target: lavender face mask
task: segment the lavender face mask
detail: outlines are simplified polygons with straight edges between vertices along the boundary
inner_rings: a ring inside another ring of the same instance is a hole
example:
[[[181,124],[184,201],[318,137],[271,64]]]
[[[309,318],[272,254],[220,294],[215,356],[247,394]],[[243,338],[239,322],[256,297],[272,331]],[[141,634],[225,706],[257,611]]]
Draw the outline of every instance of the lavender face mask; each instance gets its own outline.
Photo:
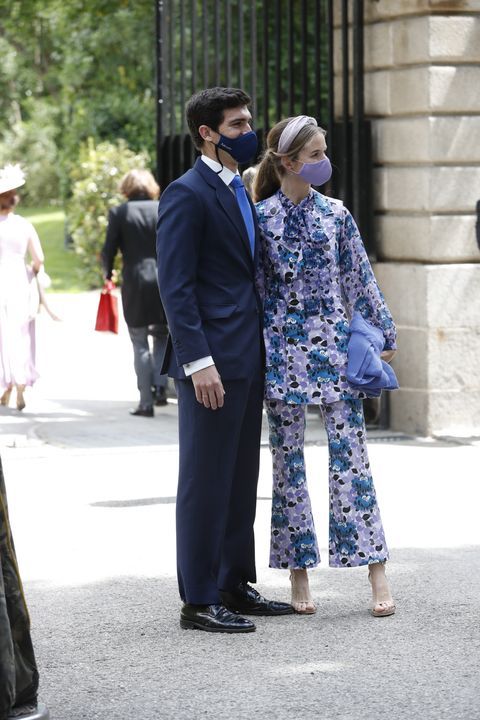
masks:
[[[297,174],[308,183],[316,186],[320,186],[326,183],[331,177],[332,173],[332,169],[330,161],[328,157],[326,157],[320,161],[312,163],[304,163]]]

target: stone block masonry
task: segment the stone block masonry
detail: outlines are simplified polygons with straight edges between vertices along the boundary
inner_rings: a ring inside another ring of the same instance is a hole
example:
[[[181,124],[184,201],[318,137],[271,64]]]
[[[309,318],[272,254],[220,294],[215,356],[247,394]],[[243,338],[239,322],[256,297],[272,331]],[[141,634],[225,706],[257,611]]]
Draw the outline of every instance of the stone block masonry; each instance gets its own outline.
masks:
[[[437,0],[365,0],[365,111],[372,122],[376,231],[379,261],[374,268],[399,329],[399,351],[394,363],[402,388],[391,396],[391,428],[421,435],[480,435],[480,255],[475,236],[476,204],[480,197],[480,0],[449,2]]]

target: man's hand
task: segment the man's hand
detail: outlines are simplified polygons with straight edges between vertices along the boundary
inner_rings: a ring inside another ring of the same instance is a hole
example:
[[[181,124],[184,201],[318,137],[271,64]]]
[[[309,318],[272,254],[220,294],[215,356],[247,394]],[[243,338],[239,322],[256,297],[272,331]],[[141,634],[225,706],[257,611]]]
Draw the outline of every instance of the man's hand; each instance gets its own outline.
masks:
[[[388,351],[383,351],[381,354],[381,359],[388,363],[390,363],[396,353],[396,350],[386,350]]]
[[[206,408],[214,410],[223,407],[225,391],[218,372],[214,364],[208,367],[193,373],[191,376],[194,386],[197,401],[204,405]]]

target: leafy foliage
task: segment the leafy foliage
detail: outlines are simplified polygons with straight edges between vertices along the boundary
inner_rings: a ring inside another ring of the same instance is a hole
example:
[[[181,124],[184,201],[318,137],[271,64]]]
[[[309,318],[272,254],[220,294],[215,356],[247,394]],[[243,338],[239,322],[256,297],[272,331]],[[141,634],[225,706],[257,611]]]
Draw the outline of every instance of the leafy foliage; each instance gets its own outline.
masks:
[[[39,204],[47,198],[51,199],[58,198],[59,192],[60,171],[58,164],[58,150],[56,142],[57,131],[55,126],[53,109],[41,99],[36,105],[35,119],[31,119],[24,122],[17,122],[5,130],[0,148],[0,166],[10,163],[19,163],[27,172],[27,183],[21,192],[23,200],[29,205]]]
[[[286,2],[199,0],[157,3],[145,0],[0,0],[0,86],[0,161],[20,162],[27,173],[26,200],[38,202],[53,197],[64,200],[69,197],[71,173],[77,162],[79,145],[90,137],[98,142],[123,138],[134,152],[146,150],[153,159],[155,152],[155,16],[156,4],[164,9],[162,100],[161,120],[167,135],[185,134],[184,104],[191,92],[215,84],[243,85],[253,96],[253,114],[258,127],[267,130],[279,117],[300,112],[320,116],[321,123],[326,124],[327,104],[327,79],[327,47],[326,1]]]
[[[0,52],[2,59],[0,66],[0,161],[21,163],[27,173],[26,200],[35,203],[48,198],[69,196],[71,172],[77,162],[79,145],[90,136],[97,142],[123,138],[135,152],[145,150],[153,155],[155,138],[155,42],[154,3],[147,0],[68,0],[0,0]]]
[[[68,229],[73,241],[75,251],[80,256],[83,280],[92,288],[101,286],[103,282],[101,252],[108,222],[108,213],[111,208],[125,201],[119,192],[118,185],[123,175],[131,169],[149,167],[149,155],[145,152],[136,153],[129,149],[124,140],[120,140],[115,143],[103,142],[96,145],[91,137],[80,148],[79,162],[71,170],[72,196],[67,205],[67,217]]]

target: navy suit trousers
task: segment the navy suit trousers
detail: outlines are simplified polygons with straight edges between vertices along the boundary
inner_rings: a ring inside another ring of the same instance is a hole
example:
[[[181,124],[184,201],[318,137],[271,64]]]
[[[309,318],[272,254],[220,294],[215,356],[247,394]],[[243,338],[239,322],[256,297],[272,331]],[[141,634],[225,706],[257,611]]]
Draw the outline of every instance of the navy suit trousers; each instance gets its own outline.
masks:
[[[176,511],[177,519],[177,565],[180,596],[185,602],[202,605],[220,603],[219,589],[229,590],[241,581],[256,582],[253,524],[255,518],[263,397],[263,379],[260,368],[251,379],[224,381],[225,396],[223,408],[214,411],[206,408],[196,400],[192,380],[176,380],[179,409],[180,464]]]

